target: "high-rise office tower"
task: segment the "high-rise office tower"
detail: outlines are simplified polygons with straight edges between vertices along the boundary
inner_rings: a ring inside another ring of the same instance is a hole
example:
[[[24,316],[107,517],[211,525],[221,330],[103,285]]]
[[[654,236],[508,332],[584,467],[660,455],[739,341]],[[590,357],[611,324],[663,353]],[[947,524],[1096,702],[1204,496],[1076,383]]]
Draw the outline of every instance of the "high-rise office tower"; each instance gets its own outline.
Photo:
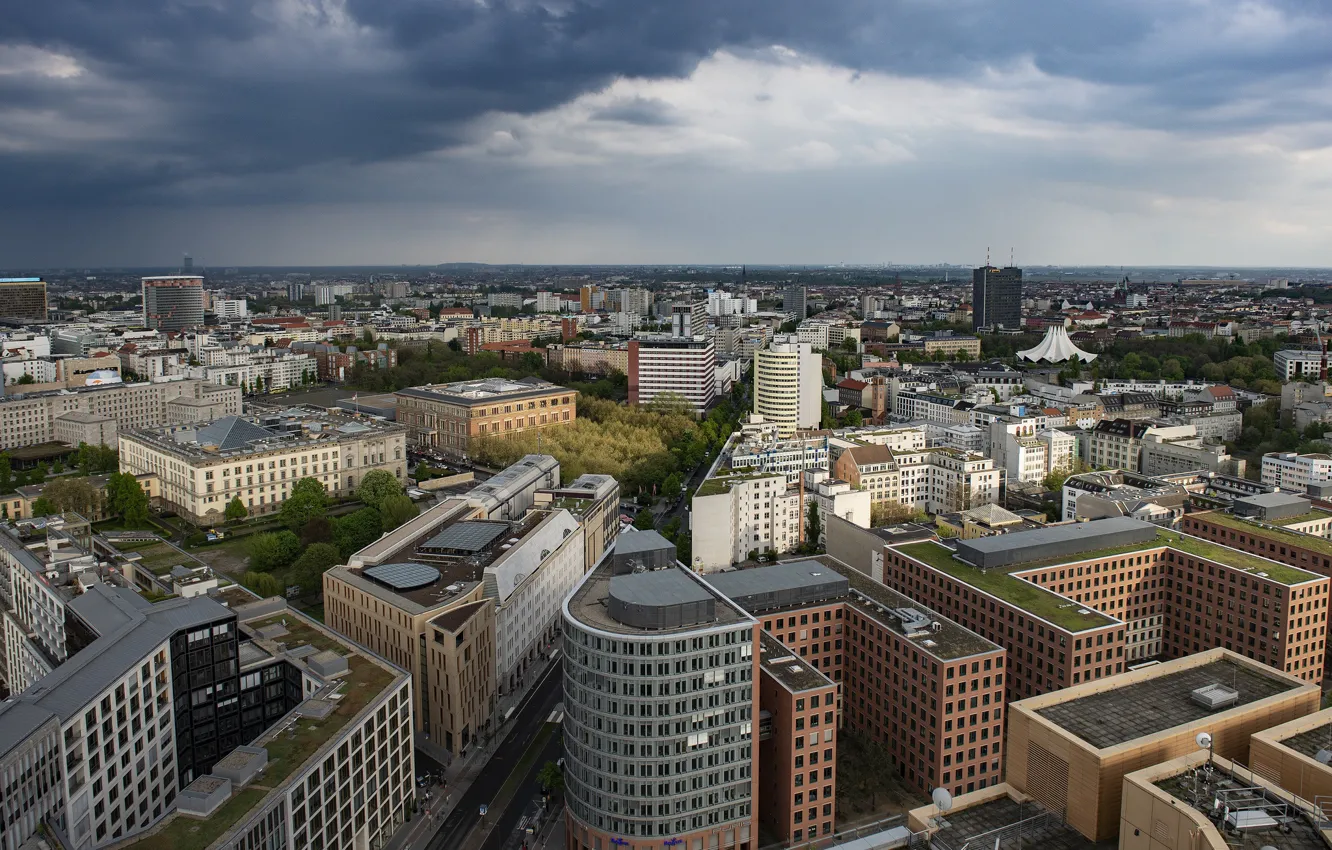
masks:
[[[653,531],[619,537],[614,552],[585,577],[563,603],[566,788],[566,847],[577,850],[667,846],[687,850],[746,850],[757,846],[755,754],[757,720],[755,683],[759,676],[758,623],[740,607],[675,562],[675,548]]]
[[[146,327],[158,330],[181,330],[202,325],[205,302],[202,277],[189,275],[142,277],[144,323]]]
[[[799,322],[807,318],[807,289],[803,286],[791,286],[784,291],[783,298],[783,310],[788,313],[793,313],[795,321]]]
[[[988,265],[973,270],[973,329],[992,328],[1017,331],[1021,326],[1022,269],[1013,266],[1001,268]]]
[[[814,352],[810,343],[801,343],[795,335],[775,337],[769,348],[754,352],[754,411],[763,416],[766,421],[777,424],[780,436],[792,436],[796,430],[819,427],[822,409],[823,376],[821,355]]]
[[[0,308],[0,314],[6,317],[30,319],[46,322],[48,306],[46,283],[39,278],[0,278]]]

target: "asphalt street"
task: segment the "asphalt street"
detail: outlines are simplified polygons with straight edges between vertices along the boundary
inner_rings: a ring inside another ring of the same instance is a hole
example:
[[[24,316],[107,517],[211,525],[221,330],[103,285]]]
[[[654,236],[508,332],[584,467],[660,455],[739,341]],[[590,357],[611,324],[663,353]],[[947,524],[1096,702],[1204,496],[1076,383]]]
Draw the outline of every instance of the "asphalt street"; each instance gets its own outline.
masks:
[[[515,718],[510,731],[451,812],[425,846],[429,850],[458,850],[480,820],[480,805],[489,805],[516,766],[545,721],[562,697],[562,662],[552,665],[542,679],[535,686]],[[488,819],[501,818],[501,823],[513,812],[509,830],[515,825],[523,809],[531,799],[532,793],[521,789],[504,812],[488,812]],[[538,759],[532,770],[538,771],[545,761],[560,758],[557,745],[556,754]],[[504,830],[496,829],[490,838],[503,840]],[[551,736],[551,743],[559,745],[560,735]]]

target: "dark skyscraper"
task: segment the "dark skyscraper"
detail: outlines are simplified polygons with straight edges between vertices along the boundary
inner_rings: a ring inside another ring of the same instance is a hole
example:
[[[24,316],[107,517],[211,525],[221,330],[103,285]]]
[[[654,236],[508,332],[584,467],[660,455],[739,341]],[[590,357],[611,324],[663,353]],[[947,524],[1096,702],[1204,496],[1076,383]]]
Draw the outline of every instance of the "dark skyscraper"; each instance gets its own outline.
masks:
[[[787,288],[783,294],[783,310],[788,313],[792,313],[796,322],[803,321],[808,316],[807,301],[807,290],[805,286],[794,285]]]
[[[1002,269],[987,265],[973,270],[973,329],[998,327],[1007,330],[1017,330],[1021,328],[1022,269],[1010,266]]]

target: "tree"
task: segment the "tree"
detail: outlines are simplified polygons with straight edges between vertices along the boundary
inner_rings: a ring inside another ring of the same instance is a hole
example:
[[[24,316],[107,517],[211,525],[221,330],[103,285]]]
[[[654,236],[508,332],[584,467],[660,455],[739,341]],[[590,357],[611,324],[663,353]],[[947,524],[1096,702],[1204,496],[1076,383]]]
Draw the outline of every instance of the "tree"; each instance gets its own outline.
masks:
[[[293,582],[300,585],[305,593],[316,593],[322,588],[322,575],[330,568],[341,563],[342,559],[337,547],[328,543],[315,543],[307,548],[292,565],[291,577]]]
[[[399,527],[417,516],[419,512],[417,505],[407,496],[403,494],[391,495],[380,504],[379,509],[383,531],[390,531]]]
[[[32,507],[32,512],[34,516],[49,516],[60,512],[58,508],[52,500],[42,496],[34,501]]]
[[[122,518],[126,525],[135,526],[145,525],[148,521],[148,499],[136,477],[129,473],[113,473],[108,480],[106,488],[107,508],[109,512]]]
[[[846,427],[854,428],[863,426],[863,415],[859,409],[852,409],[843,415],[842,420],[842,424]]]
[[[13,473],[11,457],[6,453],[0,453],[0,492],[7,492],[13,487]]]
[[[373,508],[365,507],[334,522],[333,541],[343,559],[350,558],[352,554],[378,539],[382,531],[382,522],[379,512]]]
[[[926,519],[925,513],[899,502],[892,502],[882,501],[871,504],[871,526],[877,528],[908,522],[920,521]]]
[[[300,532],[301,541],[303,546],[309,546],[316,543],[329,543],[332,538],[332,524],[328,518],[322,515],[313,518],[303,526]]]
[[[811,548],[816,548],[822,535],[822,522],[817,501],[811,501],[808,513],[808,521],[806,541],[807,546]]]
[[[254,534],[248,541],[247,548],[249,554],[251,570],[267,572],[284,567],[291,563],[300,555],[301,549],[300,539],[288,530],[275,533]]]
[[[850,353],[857,353],[859,350],[859,342],[853,337],[847,336],[841,344],[843,350]]]
[[[385,500],[396,495],[402,495],[404,491],[403,486],[394,474],[386,470],[380,469],[375,469],[366,473],[356,491],[357,498],[365,504],[373,508],[380,509]]]
[[[53,481],[43,489],[42,496],[55,505],[59,512],[72,511],[87,517],[96,515],[102,499],[101,495],[87,478],[72,478],[68,477]]]
[[[312,519],[325,513],[328,505],[327,493],[323,484],[316,479],[307,477],[298,481],[293,485],[291,493],[279,511],[279,517],[283,525],[293,532],[300,530]]]
[[[265,598],[284,595],[285,589],[281,580],[268,573],[251,571],[247,571],[238,578],[241,585],[249,589],[261,597]]]
[[[651,510],[641,510],[635,517],[633,524],[634,528],[640,530],[650,530],[654,529],[655,525]]]
[[[224,512],[225,519],[229,522],[235,522],[245,519],[248,514],[248,511],[239,496],[235,496],[227,505]]]
[[[547,796],[557,793],[563,789],[564,785],[563,773],[557,762],[549,761],[543,765],[537,776],[538,782]]]

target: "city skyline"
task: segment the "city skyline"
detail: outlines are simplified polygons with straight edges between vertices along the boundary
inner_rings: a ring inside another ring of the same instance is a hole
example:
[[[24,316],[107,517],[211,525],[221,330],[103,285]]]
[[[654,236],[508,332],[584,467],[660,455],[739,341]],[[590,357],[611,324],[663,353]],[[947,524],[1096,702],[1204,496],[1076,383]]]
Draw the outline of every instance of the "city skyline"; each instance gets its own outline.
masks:
[[[1331,218],[1320,198],[1332,167],[1327,151],[1328,12],[1292,2],[1215,2],[1176,7],[1095,3],[1057,10],[1018,0],[916,8],[848,0],[811,7],[800,4],[567,4],[563,6],[270,1],[235,8],[86,6],[77,16],[39,4],[16,11],[10,35],[0,41],[0,84],[6,92],[0,170],[12,198],[0,243],[6,266],[50,267],[158,264],[187,251],[209,265],[486,262],[700,263],[744,255],[775,263],[921,261],[965,253],[956,246],[1018,246],[1016,262],[1244,265],[1332,265]]]

